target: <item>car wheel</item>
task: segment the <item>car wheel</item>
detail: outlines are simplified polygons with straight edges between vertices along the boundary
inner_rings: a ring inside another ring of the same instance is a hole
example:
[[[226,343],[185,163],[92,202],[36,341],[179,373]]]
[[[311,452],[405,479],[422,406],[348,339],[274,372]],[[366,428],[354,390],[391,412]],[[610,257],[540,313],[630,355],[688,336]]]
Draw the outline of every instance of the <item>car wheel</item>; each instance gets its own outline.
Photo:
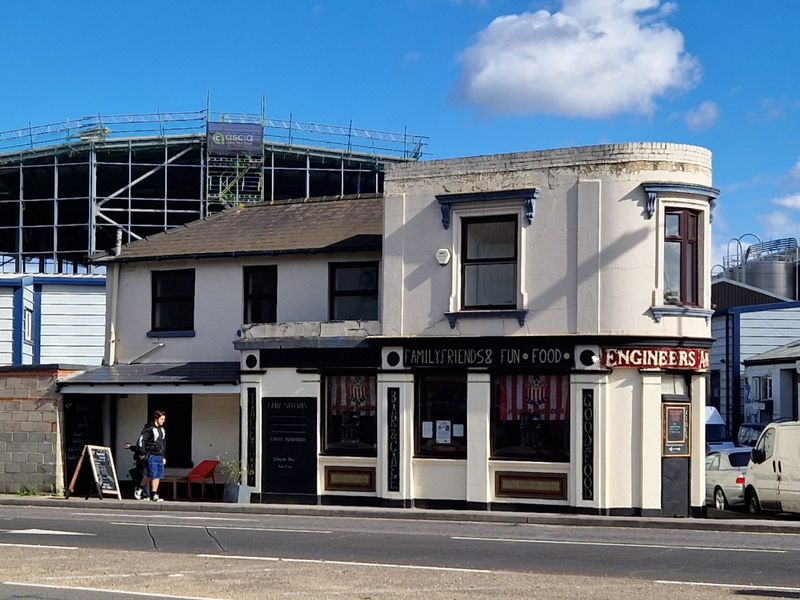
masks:
[[[725,495],[723,491],[720,487],[717,487],[714,492],[714,505],[716,509],[721,511],[728,508],[728,503],[726,499]]]
[[[756,492],[752,489],[748,489],[746,493],[746,497],[745,499],[747,512],[752,515],[759,514],[761,511],[760,503],[757,496]]]

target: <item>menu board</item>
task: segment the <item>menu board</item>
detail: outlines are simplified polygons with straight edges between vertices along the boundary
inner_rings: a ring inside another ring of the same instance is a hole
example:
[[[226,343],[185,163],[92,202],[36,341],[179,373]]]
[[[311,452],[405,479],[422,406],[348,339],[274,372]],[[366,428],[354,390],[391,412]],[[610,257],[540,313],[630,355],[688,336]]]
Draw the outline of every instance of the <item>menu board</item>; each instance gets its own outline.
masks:
[[[280,398],[263,398],[262,456],[265,462],[263,470],[262,489],[265,493],[300,494],[317,494],[317,432],[316,397]]]
[[[662,404],[662,437],[663,443],[662,456],[667,457],[685,457],[690,456],[690,404]]]
[[[120,491],[111,449],[103,446],[86,445],[82,452],[66,494],[66,498],[74,492],[82,469],[90,469],[98,496],[102,498],[106,495],[114,495],[121,499]]]
[[[103,417],[102,402],[101,398],[75,395],[66,395],[64,402],[66,481],[71,480],[86,445],[103,445]]]

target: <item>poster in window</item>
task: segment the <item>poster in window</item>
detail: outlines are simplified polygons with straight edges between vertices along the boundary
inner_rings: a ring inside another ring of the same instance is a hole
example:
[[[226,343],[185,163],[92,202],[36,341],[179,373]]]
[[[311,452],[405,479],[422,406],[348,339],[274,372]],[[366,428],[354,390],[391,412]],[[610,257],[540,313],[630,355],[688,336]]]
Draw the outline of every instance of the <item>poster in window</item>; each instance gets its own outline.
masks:
[[[429,439],[433,437],[433,421],[422,421],[422,438]]]
[[[662,435],[663,441],[662,456],[669,457],[685,457],[690,456],[690,404],[664,404],[662,416]]]
[[[457,438],[461,438],[464,437],[464,425],[462,424],[454,424],[453,427],[453,437]]]
[[[452,440],[451,429],[451,421],[447,420],[436,420],[436,444],[450,444]]]

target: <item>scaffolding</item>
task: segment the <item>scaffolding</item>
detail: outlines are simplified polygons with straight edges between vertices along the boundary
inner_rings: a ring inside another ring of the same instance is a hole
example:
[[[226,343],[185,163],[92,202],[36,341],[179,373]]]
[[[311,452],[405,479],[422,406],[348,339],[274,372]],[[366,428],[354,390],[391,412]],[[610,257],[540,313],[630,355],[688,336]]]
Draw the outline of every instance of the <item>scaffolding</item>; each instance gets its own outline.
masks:
[[[344,196],[383,192],[383,169],[387,163],[419,160],[428,138],[409,135],[268,119],[261,116],[202,112],[91,117],[0,133],[0,273],[96,273],[88,257],[113,248],[121,231],[124,244],[184,224],[230,206],[245,202],[282,200],[323,196]],[[259,125],[262,138],[258,143],[258,153],[222,155],[208,148],[209,125],[214,123]]]

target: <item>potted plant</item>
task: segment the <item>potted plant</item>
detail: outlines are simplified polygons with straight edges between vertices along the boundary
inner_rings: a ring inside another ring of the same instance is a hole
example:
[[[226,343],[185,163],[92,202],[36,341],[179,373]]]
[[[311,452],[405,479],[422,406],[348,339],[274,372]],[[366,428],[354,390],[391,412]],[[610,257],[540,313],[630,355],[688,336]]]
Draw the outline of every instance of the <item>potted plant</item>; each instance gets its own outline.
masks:
[[[238,458],[231,458],[227,453],[218,457],[221,469],[226,478],[223,494],[223,498],[224,502],[240,503],[249,503],[249,499],[253,489],[249,486],[243,484],[243,477],[244,471]]]

